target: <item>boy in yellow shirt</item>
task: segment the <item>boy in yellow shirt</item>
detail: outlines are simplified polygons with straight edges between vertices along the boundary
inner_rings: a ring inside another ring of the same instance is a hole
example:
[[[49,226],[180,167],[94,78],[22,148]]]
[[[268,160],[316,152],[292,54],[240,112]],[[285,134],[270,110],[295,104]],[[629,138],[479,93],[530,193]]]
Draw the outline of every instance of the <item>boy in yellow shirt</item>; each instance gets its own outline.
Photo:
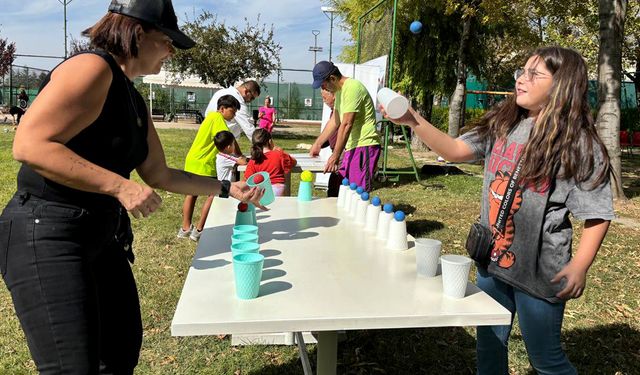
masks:
[[[218,101],[218,111],[209,113],[201,124],[186,158],[184,170],[199,175],[217,178],[216,165],[216,156],[219,152],[214,143],[214,139],[217,134],[222,131],[229,131],[226,121],[230,121],[234,118],[236,113],[240,108],[240,104],[237,99],[230,95],[224,95]],[[196,226],[192,224],[193,212],[198,196],[186,195],[183,207],[183,218],[182,225],[177,234],[178,238],[189,238],[194,241],[198,241],[202,231],[213,199],[212,195],[208,196],[207,200],[204,204],[201,211],[201,216]],[[233,141],[236,155],[242,155],[236,140]]]

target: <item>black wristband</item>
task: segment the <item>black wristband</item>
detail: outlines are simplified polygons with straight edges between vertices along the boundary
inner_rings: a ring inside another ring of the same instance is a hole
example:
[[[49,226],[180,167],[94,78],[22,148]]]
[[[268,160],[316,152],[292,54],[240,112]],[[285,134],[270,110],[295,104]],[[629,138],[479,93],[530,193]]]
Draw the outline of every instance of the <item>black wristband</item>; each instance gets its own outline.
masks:
[[[221,191],[219,195],[219,197],[224,198],[228,198],[229,196],[231,184],[232,183],[228,180],[222,180],[220,181],[221,185]]]

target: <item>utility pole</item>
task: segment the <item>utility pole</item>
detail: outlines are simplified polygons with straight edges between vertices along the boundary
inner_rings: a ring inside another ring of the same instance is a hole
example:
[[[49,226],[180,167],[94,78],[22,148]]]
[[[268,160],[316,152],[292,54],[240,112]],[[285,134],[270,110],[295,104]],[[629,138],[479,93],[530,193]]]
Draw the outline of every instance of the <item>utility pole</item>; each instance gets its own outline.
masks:
[[[336,8],[323,6],[321,10],[330,21],[330,36],[329,57],[329,61],[332,61],[332,38],[333,22],[335,17],[335,13],[337,13],[337,12]]]
[[[323,48],[317,46],[317,38],[320,32],[319,30],[312,30],[312,34],[314,35],[314,45],[315,46],[309,47],[309,51],[314,52],[314,66],[316,65],[317,61],[317,52],[322,52],[323,50]]]
[[[67,32],[67,5],[71,3],[74,0],[57,0],[63,5],[64,9],[64,57],[67,58],[68,56]]]

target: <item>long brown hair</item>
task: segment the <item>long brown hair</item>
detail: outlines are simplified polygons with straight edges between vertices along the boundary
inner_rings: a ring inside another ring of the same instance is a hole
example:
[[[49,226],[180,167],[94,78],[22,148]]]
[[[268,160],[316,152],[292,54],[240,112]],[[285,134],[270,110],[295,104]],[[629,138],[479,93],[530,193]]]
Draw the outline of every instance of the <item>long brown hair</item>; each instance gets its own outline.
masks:
[[[138,48],[136,28],[139,24],[145,32],[155,29],[153,26],[137,19],[125,15],[109,12],[104,16],[93,26],[83,31],[82,35],[89,38],[92,47],[102,49],[115,55],[126,59],[138,57]]]
[[[592,188],[607,180],[611,169],[608,153],[597,133],[588,103],[588,85],[587,68],[583,58],[580,54],[570,49],[554,46],[535,49],[531,56],[538,56],[552,74],[553,83],[549,93],[549,101],[539,113],[522,156],[523,164],[519,180],[539,186],[549,179],[574,179],[578,185],[589,180],[594,172],[594,147],[601,151],[604,166],[594,180]],[[515,126],[528,115],[528,110],[518,106],[516,102],[516,95],[510,95],[508,98],[488,112],[480,121],[477,127],[478,134],[484,139],[504,139]]]
[[[267,131],[261,128],[255,130],[252,136],[251,158],[257,163],[260,164],[265,158],[263,151],[263,148],[268,146],[272,138],[271,134]]]

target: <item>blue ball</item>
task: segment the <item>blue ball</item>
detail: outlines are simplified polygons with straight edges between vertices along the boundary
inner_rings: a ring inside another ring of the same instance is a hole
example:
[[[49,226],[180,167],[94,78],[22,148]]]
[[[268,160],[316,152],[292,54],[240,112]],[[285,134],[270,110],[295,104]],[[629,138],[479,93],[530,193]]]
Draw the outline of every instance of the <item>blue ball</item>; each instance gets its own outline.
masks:
[[[357,183],[353,182],[355,183],[351,183],[350,186],[350,190],[356,190],[358,186],[357,187]]]
[[[393,211],[393,204],[389,203],[388,203],[383,206],[384,213],[392,213]]]
[[[359,195],[363,193],[364,191],[365,190],[361,187],[358,187],[356,190],[357,194],[359,194]]]
[[[399,222],[404,220],[405,218],[405,213],[402,211],[396,211],[394,215],[395,220]]]
[[[347,186],[349,185],[349,180],[346,178],[345,177],[342,181],[342,185]]]
[[[381,199],[377,196],[373,198],[371,202],[372,205],[376,206],[376,207],[381,205]]]
[[[361,199],[364,201],[368,201],[369,199],[369,193],[367,192],[363,192],[361,195]]]
[[[423,27],[421,22],[416,20],[417,21],[413,21],[410,25],[410,31],[415,34],[419,34],[422,30],[422,26]]]

